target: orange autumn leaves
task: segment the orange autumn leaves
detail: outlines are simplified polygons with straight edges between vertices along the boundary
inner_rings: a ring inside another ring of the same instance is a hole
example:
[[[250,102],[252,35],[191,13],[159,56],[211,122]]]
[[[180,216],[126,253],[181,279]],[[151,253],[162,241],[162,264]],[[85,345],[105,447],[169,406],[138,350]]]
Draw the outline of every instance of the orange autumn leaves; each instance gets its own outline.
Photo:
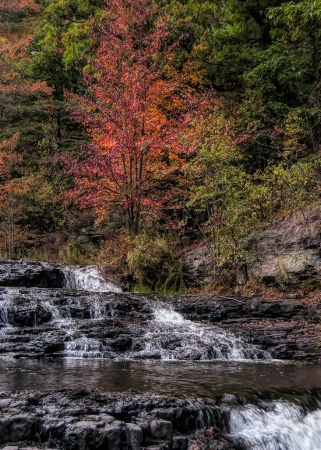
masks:
[[[20,140],[19,123],[15,124],[12,118],[17,116],[19,111],[23,109],[21,99],[34,101],[50,94],[51,91],[45,83],[38,81],[28,81],[25,75],[26,69],[31,61],[28,51],[28,47],[33,37],[29,30],[29,24],[28,19],[39,10],[39,5],[32,0],[8,0],[0,2],[0,17],[10,13],[16,20],[1,23],[0,46],[0,117],[2,128],[0,143],[0,211],[4,217],[12,207],[14,197],[27,189],[26,179],[21,177],[20,166],[23,150]],[[13,23],[19,24],[14,27]]]
[[[100,44],[93,63],[93,73],[84,77],[90,94],[84,96],[69,95],[74,105],[72,112],[75,119],[84,125],[91,139],[88,149],[88,157],[77,164],[72,163],[72,172],[75,177],[76,187],[71,194],[79,199],[79,204],[84,207],[95,207],[101,220],[105,219],[115,209],[121,210],[125,217],[129,229],[137,234],[142,219],[152,219],[158,216],[171,197],[170,188],[176,181],[189,153],[193,150],[192,145],[187,145],[182,136],[187,136],[195,112],[201,103],[196,92],[191,95],[191,88],[179,74],[175,72],[175,77],[168,77],[166,67],[173,48],[169,43],[169,33],[164,16],[160,22],[155,19],[156,13],[149,0],[142,0],[129,4],[123,0],[116,0],[110,4],[108,20],[99,31],[99,40]]]
[[[4,0],[0,1],[0,14],[1,12],[18,13],[24,12],[33,13],[37,12],[40,10],[40,6],[33,0]]]

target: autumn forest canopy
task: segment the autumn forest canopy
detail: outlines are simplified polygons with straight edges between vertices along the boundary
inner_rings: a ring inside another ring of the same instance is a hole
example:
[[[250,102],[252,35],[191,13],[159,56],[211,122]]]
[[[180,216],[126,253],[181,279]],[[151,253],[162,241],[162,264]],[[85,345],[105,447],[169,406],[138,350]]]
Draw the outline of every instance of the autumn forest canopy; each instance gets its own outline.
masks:
[[[321,92],[321,0],[211,0],[0,0],[0,255],[78,262],[108,261],[115,268],[125,265],[137,283],[158,291],[163,287],[177,289],[182,285],[177,257],[182,248],[203,242],[210,244],[216,275],[242,264],[244,243],[250,234],[275,218],[297,211],[318,200],[320,194]]]

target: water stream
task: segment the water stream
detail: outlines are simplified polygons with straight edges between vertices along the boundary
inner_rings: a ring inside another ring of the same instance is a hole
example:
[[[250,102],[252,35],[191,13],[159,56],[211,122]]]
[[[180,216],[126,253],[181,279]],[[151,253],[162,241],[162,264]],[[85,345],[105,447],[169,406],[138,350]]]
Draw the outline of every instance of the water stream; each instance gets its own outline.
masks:
[[[0,303],[0,341],[5,351],[12,346],[12,351],[0,353],[0,390],[7,391],[26,390],[45,390],[77,387],[96,388],[105,392],[121,392],[129,389],[188,398],[194,401],[199,398],[221,398],[222,405],[228,412],[229,421],[225,431],[241,450],[321,450],[321,363],[294,363],[272,360],[270,355],[229,332],[215,325],[190,321],[167,304],[146,300],[141,312],[135,311],[135,307],[125,314],[121,307],[108,293],[119,293],[121,289],[103,279],[95,267],[66,267],[64,271],[64,281],[62,293],[40,289],[31,292],[26,288],[2,288]],[[40,345],[45,340],[59,341],[63,346],[44,359],[20,358],[16,358],[15,345],[21,341],[27,350]],[[213,425],[210,418],[199,417],[200,426]],[[22,305],[26,305],[26,311],[19,312]],[[29,319],[22,314],[31,314],[35,314]],[[98,293],[90,298],[88,292]],[[76,291],[83,291],[80,296]]]
[[[258,450],[262,449],[269,450],[320,450],[321,440],[321,409],[310,411],[304,407],[290,402],[281,400],[266,403],[264,407],[260,407],[252,404],[246,404],[245,406],[233,408],[230,417],[230,436],[245,443],[245,449]]]
[[[219,327],[211,325],[205,325],[201,323],[196,323],[186,319],[172,308],[158,305],[153,307],[153,311],[154,319],[148,323],[146,333],[142,336],[134,340],[131,352],[126,356],[129,358],[140,358],[153,357],[154,359],[169,360],[246,360],[271,359],[270,353],[261,350]]]
[[[63,287],[67,289],[71,289],[94,292],[122,292],[122,289],[114,284],[105,280],[102,276],[99,270],[96,266],[65,266],[63,269],[63,274],[64,278]]]
[[[222,407],[229,411],[228,435],[243,449],[254,450],[320,450],[321,434],[321,365],[313,363],[291,363],[272,361],[261,362],[219,361],[206,362],[168,361],[126,361],[120,362],[101,360],[73,359],[69,358],[57,360],[17,360],[7,358],[0,360],[0,390],[13,391],[24,389],[47,391],[46,390],[78,387],[98,389],[104,392],[121,392],[130,389],[140,391],[185,398],[196,404],[203,398],[221,398]],[[199,417],[199,427],[213,425],[214,420],[210,414],[209,418]]]

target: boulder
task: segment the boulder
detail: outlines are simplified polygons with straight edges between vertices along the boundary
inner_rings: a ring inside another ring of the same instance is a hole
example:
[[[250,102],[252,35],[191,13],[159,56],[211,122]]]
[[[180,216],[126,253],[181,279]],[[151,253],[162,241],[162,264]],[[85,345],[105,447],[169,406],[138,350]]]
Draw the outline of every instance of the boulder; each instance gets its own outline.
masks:
[[[245,247],[247,252],[246,262],[247,276],[250,280],[254,280],[267,285],[276,285],[280,286],[289,285],[298,285],[304,283],[312,285],[319,285],[321,280],[321,205],[318,204],[269,224],[262,232],[250,238]]]
[[[208,284],[212,281],[213,263],[213,257],[211,253],[210,245],[200,245],[185,253],[181,258],[182,268],[183,266],[184,280],[186,286],[191,287],[199,287]]]
[[[166,440],[170,440],[172,436],[173,428],[172,424],[170,421],[166,421],[161,419],[156,419],[158,420],[152,420],[150,424],[150,432],[153,438],[161,438]]]

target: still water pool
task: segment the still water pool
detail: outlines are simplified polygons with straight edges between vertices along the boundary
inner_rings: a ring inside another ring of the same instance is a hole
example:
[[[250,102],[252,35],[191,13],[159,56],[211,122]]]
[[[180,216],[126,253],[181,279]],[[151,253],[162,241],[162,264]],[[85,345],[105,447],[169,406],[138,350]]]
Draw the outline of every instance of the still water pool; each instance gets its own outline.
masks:
[[[231,361],[194,362],[182,361],[115,361],[76,359],[69,358],[63,359],[42,360],[1,358],[0,363],[0,390],[8,391],[21,390],[38,390],[43,391],[55,389],[80,387],[95,388],[105,392],[119,392],[133,389],[138,391],[169,395],[184,396],[213,397],[227,393],[233,393],[240,394],[244,393],[286,390],[321,388],[321,363],[299,363],[276,361],[253,362]]]

